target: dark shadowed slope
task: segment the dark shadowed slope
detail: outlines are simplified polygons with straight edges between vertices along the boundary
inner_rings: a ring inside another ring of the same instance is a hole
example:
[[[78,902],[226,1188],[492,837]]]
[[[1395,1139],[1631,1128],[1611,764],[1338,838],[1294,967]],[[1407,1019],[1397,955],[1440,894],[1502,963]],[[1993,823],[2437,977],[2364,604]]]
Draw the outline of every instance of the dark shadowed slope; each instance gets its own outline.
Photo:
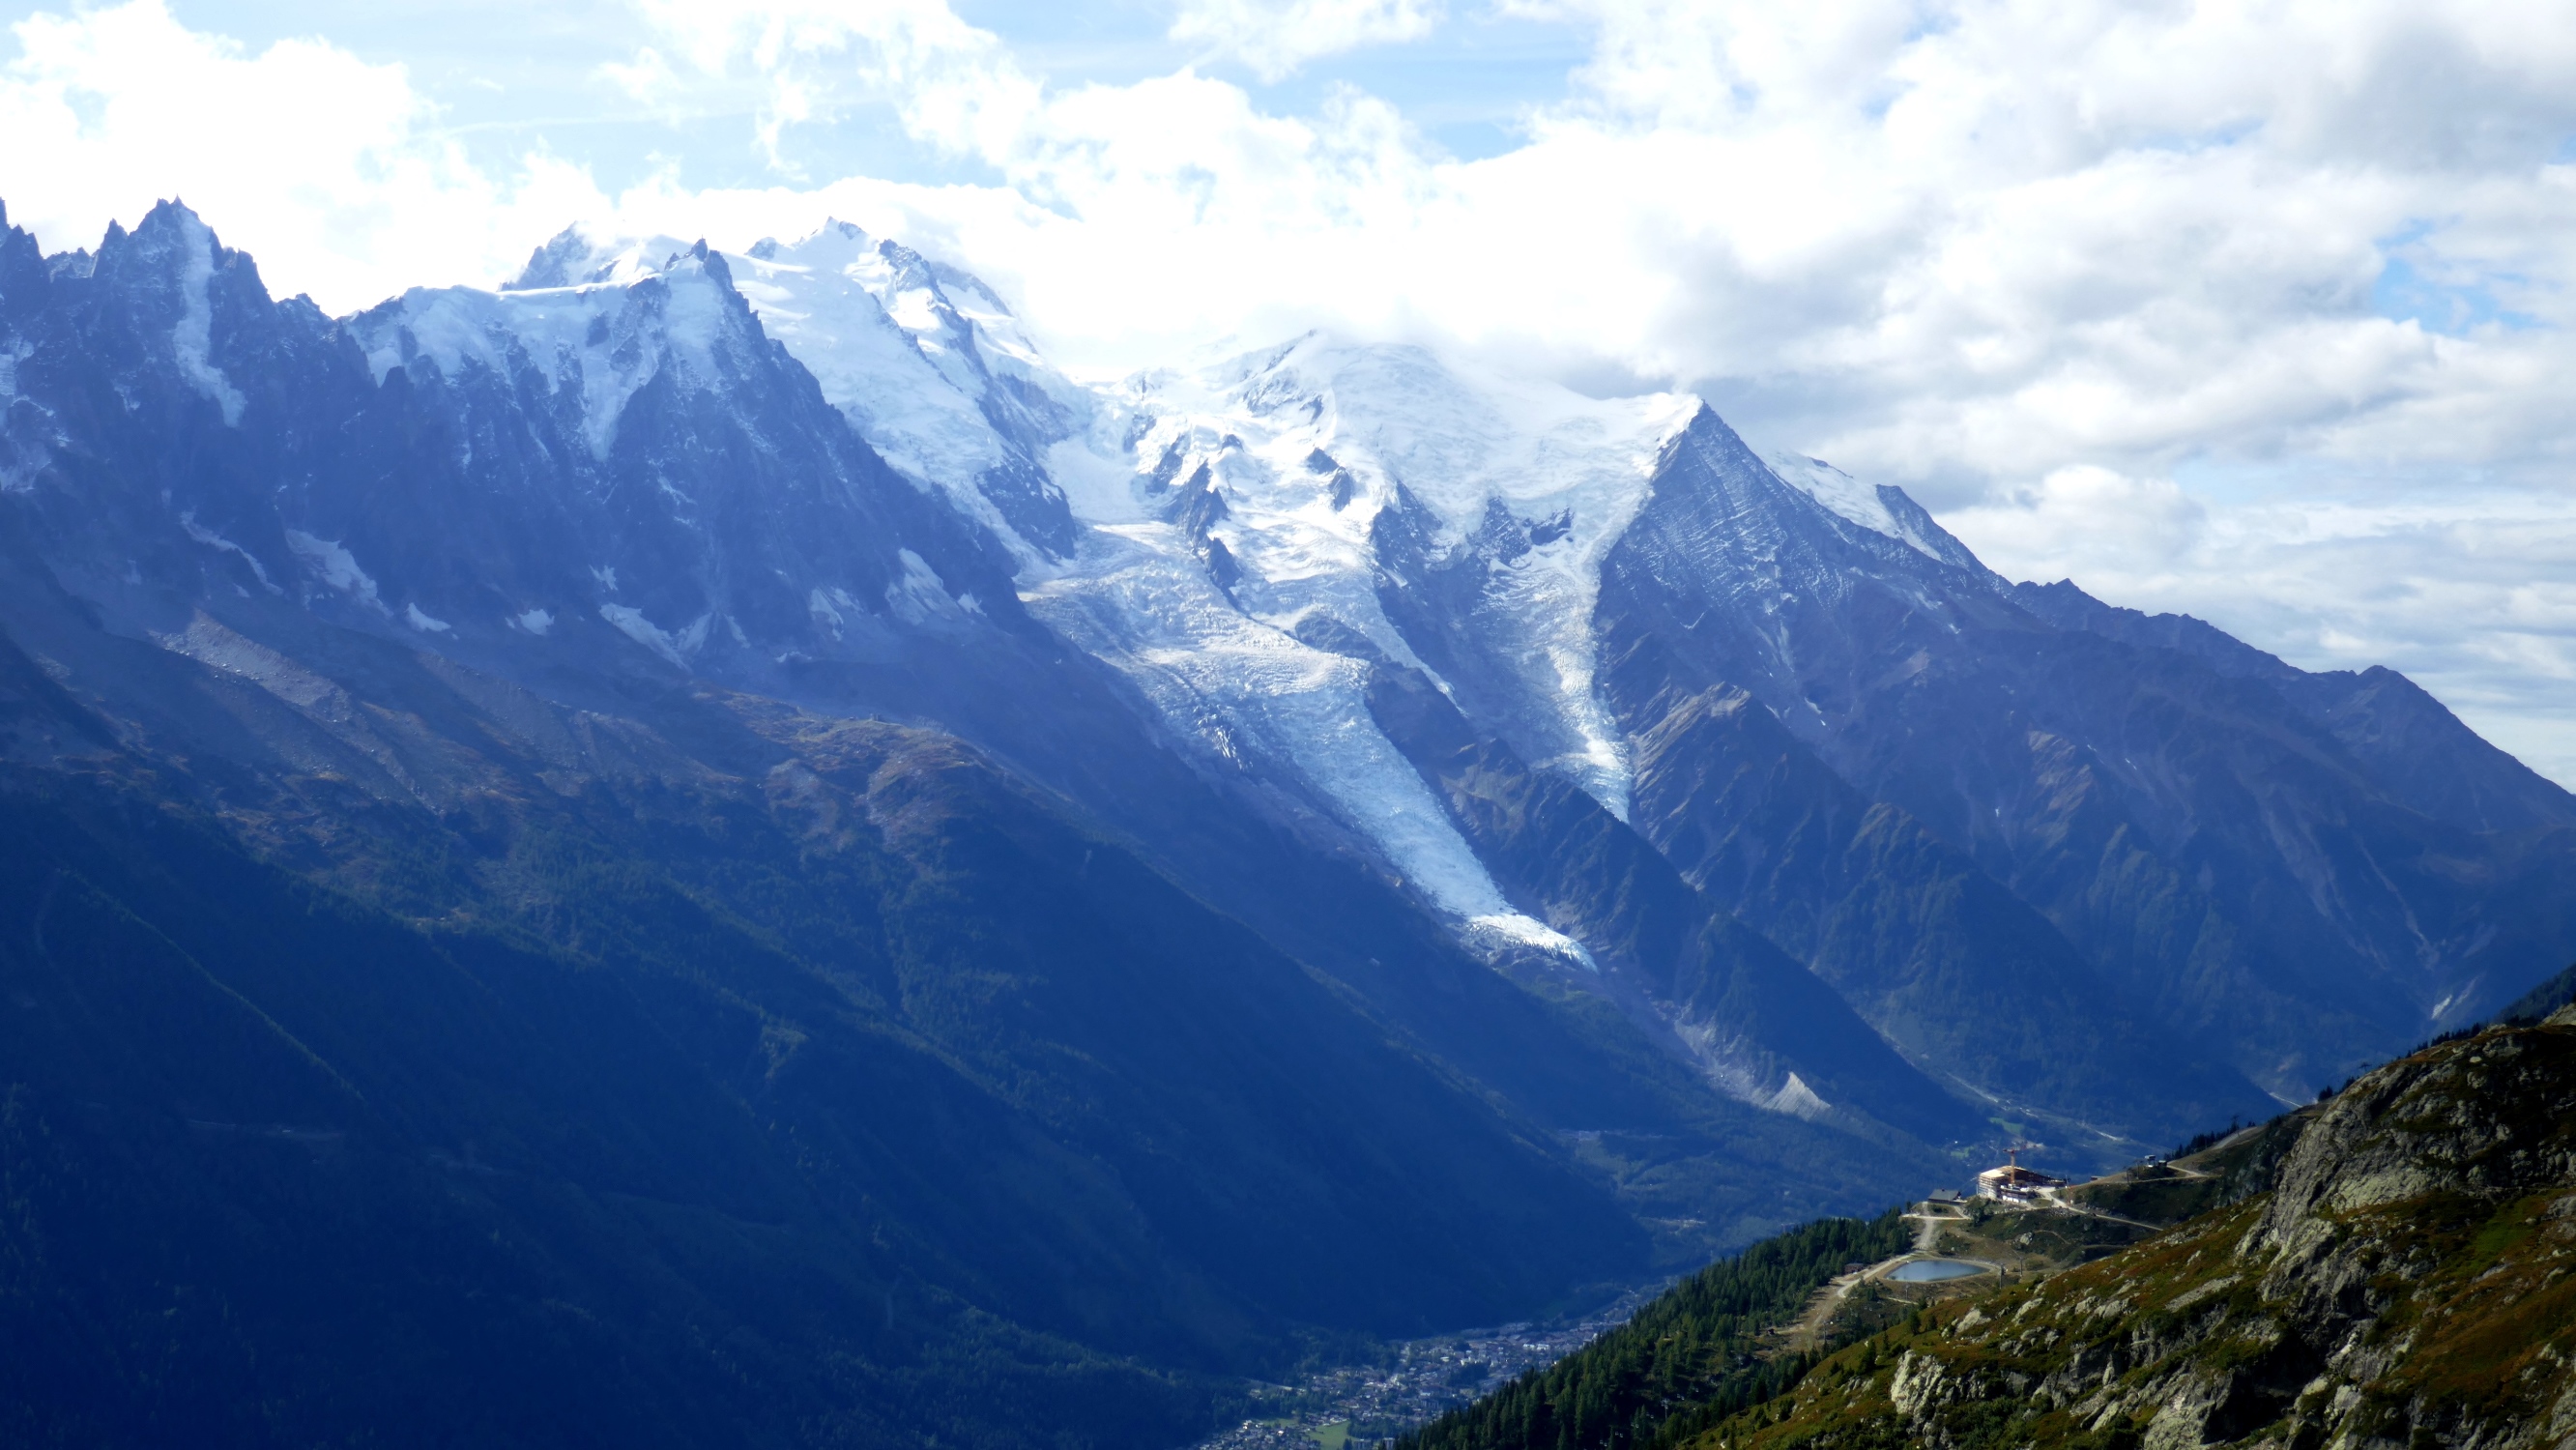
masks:
[[[771,722],[798,747],[764,777],[600,767],[567,796],[496,771],[470,821],[481,843],[413,810],[308,814],[283,797],[259,832],[360,893],[312,887],[252,860],[171,797],[173,765],[102,759],[77,775],[14,774],[0,956],[7,979],[17,1316],[69,1316],[78,1334],[51,1340],[59,1390],[23,1406],[128,1442],[158,1424],[271,1417],[307,1438],[548,1438],[540,1424],[595,1424],[601,1443],[801,1442],[817,1416],[864,1442],[1184,1439],[1210,1392],[1101,1354],[1214,1371],[1280,1363],[1306,1327],[1405,1332],[1526,1312],[1581,1284],[1637,1273],[1644,1237],[1596,1183],[1299,968],[941,739],[891,727]],[[16,723],[62,740],[87,722],[60,708]]]

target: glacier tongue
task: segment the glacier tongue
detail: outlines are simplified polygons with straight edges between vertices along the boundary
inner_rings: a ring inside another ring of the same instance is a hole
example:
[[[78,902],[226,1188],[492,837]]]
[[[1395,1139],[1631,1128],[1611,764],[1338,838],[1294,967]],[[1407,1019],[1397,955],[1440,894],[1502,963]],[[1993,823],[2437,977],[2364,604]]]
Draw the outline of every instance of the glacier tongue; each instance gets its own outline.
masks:
[[[1476,376],[1412,347],[1336,348],[1314,343],[1302,347],[1254,388],[1278,390],[1288,370],[1333,398],[1336,425],[1329,448],[1426,503],[1440,517],[1442,543],[1462,543],[1503,511],[1529,544],[1491,561],[1469,628],[1488,637],[1468,643],[1507,673],[1508,721],[1496,721],[1538,766],[1570,776],[1624,821],[1630,792],[1624,745],[1594,689],[1595,645],[1591,625],[1603,556],[1636,517],[1661,448],[1700,410],[1699,399],[1676,393],[1597,401],[1551,385]]]
[[[1371,842],[1406,880],[1443,909],[1511,936],[1580,957],[1579,946],[1513,909],[1410,763],[1377,728],[1365,704],[1366,663],[1303,644],[1284,630],[1239,610],[1186,550],[1173,525],[1148,523],[1107,526],[1094,533],[1076,560],[1050,578],[1032,582],[1022,597],[1034,614],[1129,677],[1177,730],[1261,780],[1307,788],[1321,805]]]
[[[1175,725],[1260,776],[1295,778],[1324,808],[1368,837],[1413,884],[1477,935],[1542,946],[1590,964],[1580,945],[1512,908],[1411,764],[1379,730],[1365,701],[1372,656],[1434,676],[1423,654],[1500,660],[1507,694],[1542,759],[1621,811],[1628,795],[1624,748],[1594,693],[1590,622],[1601,557],[1642,505],[1657,452],[1700,406],[1679,396],[1597,402],[1560,389],[1471,376],[1414,347],[1351,345],[1315,334],[1192,372],[1142,374],[1106,391],[1090,430],[1048,455],[1088,536],[1072,559],[1024,574],[1024,598],[1040,617],[1133,677]],[[1382,555],[1380,520],[1392,510],[1429,510],[1435,535],[1464,548],[1493,509],[1536,521],[1545,538],[1491,572],[1470,647],[1411,639],[1379,602],[1398,563]]]

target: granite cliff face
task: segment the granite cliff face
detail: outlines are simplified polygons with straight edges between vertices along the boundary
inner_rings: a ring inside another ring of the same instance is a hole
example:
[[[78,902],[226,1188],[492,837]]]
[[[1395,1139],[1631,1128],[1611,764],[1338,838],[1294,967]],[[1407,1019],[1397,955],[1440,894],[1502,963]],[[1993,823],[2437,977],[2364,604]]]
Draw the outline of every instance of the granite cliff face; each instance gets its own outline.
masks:
[[[1710,1432],[1713,1446],[2083,1446],[2452,1447],[2517,1450],[2576,1441],[2576,1010],[2540,1022],[2500,1026],[2418,1052],[2360,1078],[2314,1115],[2293,1115],[2266,1129],[2279,1156],[2267,1190],[2112,1257],[2027,1286],[1937,1305],[1898,1329],[1828,1360],[1791,1396]]]

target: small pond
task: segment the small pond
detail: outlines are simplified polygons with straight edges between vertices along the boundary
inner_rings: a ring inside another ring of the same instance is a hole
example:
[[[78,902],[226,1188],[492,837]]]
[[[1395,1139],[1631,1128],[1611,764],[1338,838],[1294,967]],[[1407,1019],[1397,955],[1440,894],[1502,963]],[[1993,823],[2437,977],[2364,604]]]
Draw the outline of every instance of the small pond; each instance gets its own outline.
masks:
[[[1921,1259],[1907,1262],[1896,1267],[1886,1277],[1894,1282],[1917,1283],[1953,1280],[1987,1272],[1986,1266],[1977,1263],[1947,1259]]]

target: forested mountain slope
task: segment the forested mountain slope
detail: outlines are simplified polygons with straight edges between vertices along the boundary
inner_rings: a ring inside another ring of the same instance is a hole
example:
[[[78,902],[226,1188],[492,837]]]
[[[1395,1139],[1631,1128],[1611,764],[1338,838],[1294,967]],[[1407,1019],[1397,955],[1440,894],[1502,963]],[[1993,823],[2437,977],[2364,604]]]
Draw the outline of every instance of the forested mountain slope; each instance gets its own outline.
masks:
[[[1646,1305],[1632,1319],[1564,1359],[1399,1439],[1400,1450],[1498,1450],[1502,1447],[1595,1446],[1616,1447],[1676,1444],[1748,1404],[1766,1403],[1796,1383],[1812,1363],[1805,1354],[1780,1352],[1779,1328],[1800,1315],[1819,1291],[1853,1262],[1874,1263],[1900,1253],[1914,1238],[1914,1229],[1893,1210],[1873,1220],[1827,1219],[1775,1236],[1700,1271]]]
[[[1294,1362],[1309,1331],[1409,1332],[1525,1311],[1641,1272],[1645,1236],[1597,1179],[1315,978],[941,738],[889,726],[767,721],[800,747],[769,774],[729,779],[679,763],[600,770],[564,800],[534,781],[500,781],[475,812],[484,850],[407,811],[362,817],[349,839],[271,838],[330,858],[321,888],[251,858],[129,758],[67,776],[16,769],[6,783],[5,1050],[10,1082],[8,1318],[32,1427],[135,1444],[174,1424],[233,1425],[236,1437],[540,1440],[559,1422],[603,1443],[801,1443],[819,1418],[865,1443],[1019,1443],[1033,1423],[1099,1442],[1187,1438],[1221,1395],[1204,1376]],[[19,728],[66,736],[94,722],[21,710]],[[659,742],[608,726],[637,754]]]

